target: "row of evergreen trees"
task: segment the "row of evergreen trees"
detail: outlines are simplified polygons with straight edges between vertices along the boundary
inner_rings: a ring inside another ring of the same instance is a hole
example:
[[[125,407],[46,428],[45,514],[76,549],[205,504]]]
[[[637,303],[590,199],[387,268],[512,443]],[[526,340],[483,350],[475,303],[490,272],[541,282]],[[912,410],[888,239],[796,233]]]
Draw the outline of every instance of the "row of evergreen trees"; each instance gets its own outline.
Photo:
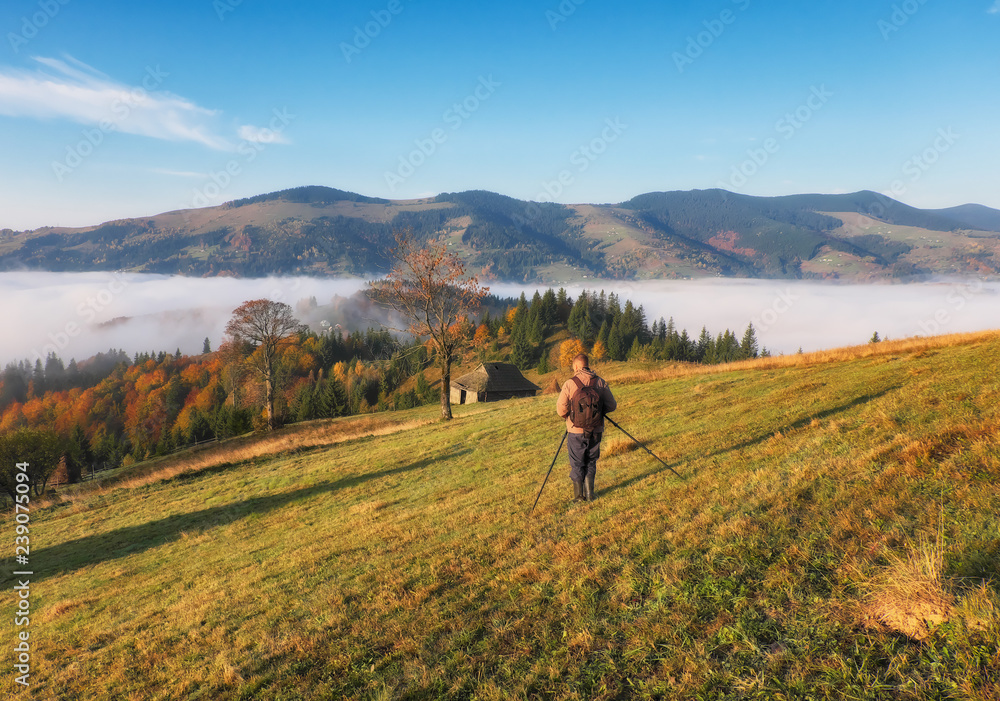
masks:
[[[665,321],[662,317],[649,326],[643,306],[636,306],[627,298],[623,304],[618,294],[583,290],[574,301],[563,288],[555,292],[550,288],[544,294],[536,291],[531,301],[522,293],[514,310],[505,317],[484,316],[482,323],[491,339],[499,339],[501,330],[510,331],[509,361],[523,370],[534,366],[542,373],[550,371],[548,350],[545,340],[553,329],[563,323],[571,335],[590,347],[595,358],[622,361],[633,359],[676,361],[716,364],[766,356],[770,353],[759,344],[752,322],[740,336],[728,329],[714,336],[703,326],[698,338],[692,338],[686,329],[678,330],[672,318]],[[495,340],[489,350],[496,355],[499,344]]]

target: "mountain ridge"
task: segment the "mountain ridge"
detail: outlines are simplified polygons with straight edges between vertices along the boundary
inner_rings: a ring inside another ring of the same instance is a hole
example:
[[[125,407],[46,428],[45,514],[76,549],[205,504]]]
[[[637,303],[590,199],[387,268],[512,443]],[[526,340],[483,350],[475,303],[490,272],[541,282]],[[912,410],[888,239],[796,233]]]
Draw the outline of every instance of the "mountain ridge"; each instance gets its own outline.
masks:
[[[50,227],[0,234],[0,269],[35,269],[53,271],[123,270],[201,276],[226,275],[253,277],[277,274],[364,276],[385,272],[395,230],[410,229],[420,240],[444,240],[472,268],[509,281],[556,283],[595,277],[623,279],[679,279],[703,277],[794,278],[833,280],[918,280],[941,275],[1000,275],[1000,210],[973,204],[934,210],[918,209],[871,191],[840,194],[805,193],[765,198],[718,189],[648,192],[616,204],[564,204],[531,202],[484,190],[469,190],[410,200],[388,200],[315,184],[266,193],[204,208],[181,210],[75,228]]]

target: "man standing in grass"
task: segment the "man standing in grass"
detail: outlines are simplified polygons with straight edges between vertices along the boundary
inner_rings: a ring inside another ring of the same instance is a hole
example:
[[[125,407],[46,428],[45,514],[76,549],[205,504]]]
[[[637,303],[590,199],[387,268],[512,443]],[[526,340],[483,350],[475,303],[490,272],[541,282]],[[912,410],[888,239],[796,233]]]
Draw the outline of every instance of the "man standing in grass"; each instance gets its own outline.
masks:
[[[604,428],[604,415],[617,409],[617,403],[606,381],[598,376],[589,367],[589,357],[582,353],[573,358],[574,376],[564,383],[557,401],[557,413],[566,420],[568,439],[567,444],[571,469],[570,477],[574,488],[574,501],[591,501],[594,497],[594,482]]]

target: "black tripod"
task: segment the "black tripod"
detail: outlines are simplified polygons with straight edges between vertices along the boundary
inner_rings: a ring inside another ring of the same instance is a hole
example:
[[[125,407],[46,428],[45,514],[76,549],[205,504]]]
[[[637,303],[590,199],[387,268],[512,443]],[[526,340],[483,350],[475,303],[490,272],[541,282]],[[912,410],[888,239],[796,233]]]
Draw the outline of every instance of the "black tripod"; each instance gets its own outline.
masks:
[[[606,414],[604,418],[630,438],[640,447],[666,467],[677,476],[683,477],[671,467],[630,434]],[[530,512],[529,517],[532,515],[542,493],[563,445],[569,432],[565,432],[558,448],[546,477]]]

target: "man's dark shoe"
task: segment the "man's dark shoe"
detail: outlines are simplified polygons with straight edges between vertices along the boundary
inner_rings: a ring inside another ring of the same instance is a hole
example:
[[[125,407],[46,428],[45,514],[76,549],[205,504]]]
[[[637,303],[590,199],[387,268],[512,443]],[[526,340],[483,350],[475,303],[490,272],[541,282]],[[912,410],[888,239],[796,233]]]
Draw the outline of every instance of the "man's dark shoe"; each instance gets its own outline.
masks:
[[[582,481],[573,481],[574,496],[573,501],[576,502],[586,501],[586,498],[584,490],[584,485]]]
[[[586,499],[588,502],[594,500],[594,487],[595,475],[588,475],[586,479]]]

